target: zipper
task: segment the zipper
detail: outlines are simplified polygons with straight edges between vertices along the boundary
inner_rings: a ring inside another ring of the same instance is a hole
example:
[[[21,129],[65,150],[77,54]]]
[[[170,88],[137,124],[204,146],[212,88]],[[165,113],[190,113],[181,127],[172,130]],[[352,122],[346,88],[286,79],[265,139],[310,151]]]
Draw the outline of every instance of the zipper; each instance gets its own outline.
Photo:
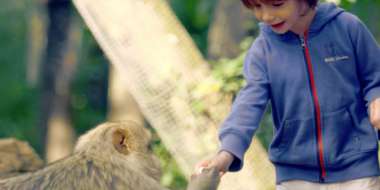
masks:
[[[317,144],[317,152],[320,169],[320,182],[323,182],[326,176],[326,170],[324,161],[323,144],[322,135],[321,114],[320,106],[318,98],[317,93],[314,77],[312,65],[310,55],[309,49],[307,45],[307,32],[308,34],[307,30],[304,34],[304,36],[300,36],[301,44],[304,53],[305,59],[307,65],[307,69],[309,74],[309,78],[310,86],[312,93],[313,102],[316,120]]]

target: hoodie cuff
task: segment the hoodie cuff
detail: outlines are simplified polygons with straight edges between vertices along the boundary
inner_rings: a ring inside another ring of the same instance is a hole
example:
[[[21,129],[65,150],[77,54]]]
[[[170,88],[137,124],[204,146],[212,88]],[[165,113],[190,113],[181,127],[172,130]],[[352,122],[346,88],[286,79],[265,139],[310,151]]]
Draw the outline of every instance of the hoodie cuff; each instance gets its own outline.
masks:
[[[234,171],[238,171],[242,168],[243,164],[245,151],[246,151],[249,145],[247,145],[243,138],[238,136],[235,134],[229,134],[224,136],[221,139],[221,146],[220,151],[226,151],[230,153],[234,156],[234,159],[232,163],[229,168],[229,171],[234,172]]]
[[[367,92],[365,96],[365,100],[367,101],[367,108],[371,102],[377,98],[380,98],[380,87],[376,87],[374,88],[373,88],[369,91]]]

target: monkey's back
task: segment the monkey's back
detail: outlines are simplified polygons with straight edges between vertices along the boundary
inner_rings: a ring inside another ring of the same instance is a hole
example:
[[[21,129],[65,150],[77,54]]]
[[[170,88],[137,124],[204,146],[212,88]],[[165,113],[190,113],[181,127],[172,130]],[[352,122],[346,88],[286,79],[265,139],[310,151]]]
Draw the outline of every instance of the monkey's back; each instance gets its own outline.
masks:
[[[164,190],[160,186],[158,182],[138,171],[136,171],[130,166],[123,164],[112,164],[112,162],[98,159],[92,157],[84,154],[77,154],[52,163],[45,168],[38,171],[2,180],[0,180],[0,190],[11,190],[78,190],[137,190]]]

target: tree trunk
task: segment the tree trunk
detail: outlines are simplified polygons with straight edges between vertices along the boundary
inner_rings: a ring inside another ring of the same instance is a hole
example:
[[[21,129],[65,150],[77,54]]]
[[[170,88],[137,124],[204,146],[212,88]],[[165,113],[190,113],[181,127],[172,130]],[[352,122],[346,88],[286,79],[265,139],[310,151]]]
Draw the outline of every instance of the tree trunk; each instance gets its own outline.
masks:
[[[42,67],[41,96],[41,132],[41,136],[45,150],[46,158],[47,162],[51,162],[66,156],[72,152],[74,141],[74,131],[70,119],[70,84],[75,70],[77,59],[77,52],[81,37],[81,30],[78,22],[74,19],[70,1],[66,0],[51,0],[47,2],[48,16],[49,20],[46,53]]]
[[[125,85],[129,87],[131,93],[135,98],[145,116],[155,129],[168,149],[174,157],[184,173],[188,176],[192,173],[195,164],[206,157],[216,153],[218,146],[216,134],[217,127],[224,118],[230,107],[230,101],[226,100],[221,94],[215,93],[206,98],[207,116],[197,113],[191,106],[195,101],[194,90],[198,84],[210,77],[210,69],[184,28],[175,17],[164,0],[73,0],[76,6],[97,40],[117,70],[121,71]],[[252,173],[257,172],[264,174],[273,168],[262,171],[253,171],[252,165],[257,163],[247,163],[243,170],[238,173],[225,175],[219,189],[237,190],[256,189],[260,187]],[[255,161],[249,158],[247,162]]]
[[[123,72],[120,71],[111,66],[110,69],[109,92],[108,99],[109,105],[109,109],[107,120],[112,121],[128,120],[132,120],[138,123],[142,126],[144,126],[144,118],[142,114],[138,105],[131,94],[130,94],[126,84],[124,82],[123,77]]]
[[[28,15],[29,19],[28,26],[28,36],[27,67],[27,71],[26,75],[28,85],[31,87],[36,87],[38,79],[41,60],[45,44],[46,28],[47,23],[44,16],[45,14],[42,3],[32,1],[34,2],[29,3],[30,8],[28,10]]]
[[[240,54],[241,52],[240,44],[242,40],[250,34],[257,34],[257,27],[254,21],[253,13],[245,8],[241,3],[234,0],[219,0],[214,13],[214,17],[209,30],[208,41],[208,59],[214,60],[222,58],[234,58]]]

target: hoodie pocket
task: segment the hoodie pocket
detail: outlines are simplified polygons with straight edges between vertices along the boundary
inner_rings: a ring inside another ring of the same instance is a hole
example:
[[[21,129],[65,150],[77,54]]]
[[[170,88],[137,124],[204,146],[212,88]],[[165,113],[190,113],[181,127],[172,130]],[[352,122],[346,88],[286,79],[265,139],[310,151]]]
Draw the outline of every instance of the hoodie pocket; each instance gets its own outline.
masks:
[[[278,163],[316,167],[318,166],[317,162],[316,147],[315,120],[312,118],[308,119],[296,120],[286,120],[282,128],[278,130],[273,140],[269,150],[271,162]]]
[[[358,132],[350,114],[346,108],[344,108],[337,111],[326,114],[323,115],[323,121],[322,125],[324,150],[325,158],[327,162],[327,166],[331,168],[337,168],[344,165],[344,164],[351,159],[346,158],[352,157],[355,153],[359,152],[361,144],[361,140]]]

